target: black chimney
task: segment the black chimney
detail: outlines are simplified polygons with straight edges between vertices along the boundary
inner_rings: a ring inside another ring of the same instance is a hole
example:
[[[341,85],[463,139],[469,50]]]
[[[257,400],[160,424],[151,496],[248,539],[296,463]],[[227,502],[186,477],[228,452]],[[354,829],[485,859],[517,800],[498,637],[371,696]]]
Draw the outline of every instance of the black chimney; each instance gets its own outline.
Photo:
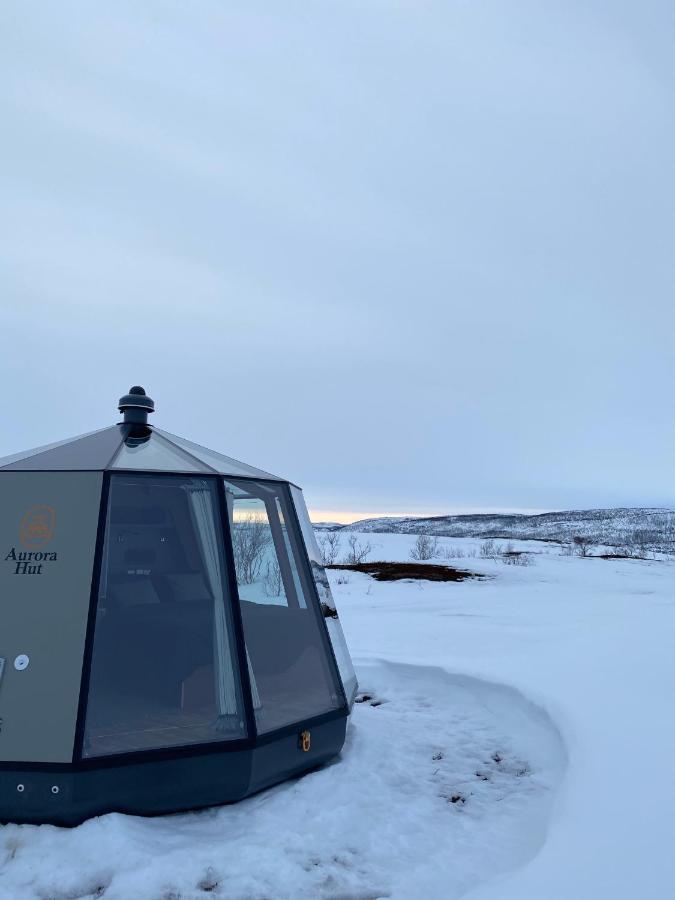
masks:
[[[148,414],[154,411],[154,401],[146,395],[144,388],[140,386],[132,386],[128,394],[120,398],[118,406],[119,411],[124,413],[124,424],[143,425],[147,425]]]

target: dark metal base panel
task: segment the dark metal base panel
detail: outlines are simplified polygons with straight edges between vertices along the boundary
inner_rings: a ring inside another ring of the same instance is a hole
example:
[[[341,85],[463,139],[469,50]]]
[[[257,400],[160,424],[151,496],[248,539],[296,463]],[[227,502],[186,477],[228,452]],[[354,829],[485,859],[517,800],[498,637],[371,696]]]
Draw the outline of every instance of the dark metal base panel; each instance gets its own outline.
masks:
[[[3,768],[0,772],[0,821],[7,822],[74,826],[91,817],[112,812],[146,816],[171,813],[234,802],[269,786],[317,767],[329,760],[340,752],[345,739],[346,718],[338,718],[311,728],[311,746],[308,752],[303,751],[298,733],[282,736],[248,750],[228,750],[152,760],[116,763],[109,759],[97,766],[62,768],[50,771],[48,765],[41,769]]]

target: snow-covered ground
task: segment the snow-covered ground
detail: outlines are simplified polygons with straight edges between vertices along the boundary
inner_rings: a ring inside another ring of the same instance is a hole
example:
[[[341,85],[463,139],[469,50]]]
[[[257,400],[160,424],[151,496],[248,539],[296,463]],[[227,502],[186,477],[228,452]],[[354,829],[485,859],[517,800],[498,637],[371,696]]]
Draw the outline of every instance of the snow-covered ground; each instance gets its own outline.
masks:
[[[454,564],[494,576],[484,581],[380,583],[361,573],[330,573],[344,628],[367,701],[356,705],[342,758],[326,768],[230,807],[159,819],[105,816],[72,830],[12,825],[0,829],[0,897],[60,900],[91,897],[160,899],[217,896],[232,898],[455,898],[461,896],[494,900],[534,898],[658,898],[670,896],[675,875],[669,812],[675,807],[675,727],[670,723],[675,663],[673,650],[675,562],[585,559],[558,556],[553,545],[515,544],[533,552],[534,564],[526,569],[479,558],[463,558]],[[410,535],[368,534],[373,559],[406,560],[413,540]],[[440,543],[475,550],[480,542],[454,538]]]
[[[567,768],[553,808],[545,840],[530,862],[483,884],[470,897],[494,900],[609,898],[662,898],[672,895],[675,882],[672,811],[675,807],[673,693],[675,681],[675,563],[666,561],[607,560],[557,556],[554,547],[536,543],[514,545],[535,552],[533,567],[518,568],[479,559],[458,560],[458,565],[496,575],[493,581],[452,584],[382,584],[354,575],[348,585],[336,586],[337,600],[348,641],[358,662],[375,656],[418,664],[437,664],[451,671],[513,686],[549,715],[560,731],[568,756]],[[405,535],[364,535],[375,546],[373,558],[405,559],[412,540]],[[476,548],[480,542],[451,540],[445,543]],[[438,887],[433,896],[454,896]],[[461,865],[462,852],[447,865]],[[489,842],[488,827],[480,838]]]

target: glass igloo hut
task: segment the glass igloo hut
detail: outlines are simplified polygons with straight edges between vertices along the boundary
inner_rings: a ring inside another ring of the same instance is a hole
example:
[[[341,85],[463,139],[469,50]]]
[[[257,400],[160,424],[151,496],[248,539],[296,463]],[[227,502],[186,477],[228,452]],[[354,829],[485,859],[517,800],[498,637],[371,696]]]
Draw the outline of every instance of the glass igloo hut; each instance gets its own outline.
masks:
[[[357,683],[300,489],[289,482],[148,425],[155,404],[138,386],[118,402],[124,422],[73,439],[0,459],[0,821],[72,824],[108,811],[153,814],[230,802],[323,763],[340,752]]]

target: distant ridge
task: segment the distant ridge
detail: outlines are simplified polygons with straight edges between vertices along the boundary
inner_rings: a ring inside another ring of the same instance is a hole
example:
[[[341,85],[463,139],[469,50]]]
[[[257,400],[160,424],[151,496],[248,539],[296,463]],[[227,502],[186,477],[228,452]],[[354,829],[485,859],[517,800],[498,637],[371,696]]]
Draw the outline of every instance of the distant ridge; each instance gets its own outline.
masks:
[[[316,529],[380,533],[426,533],[438,536],[455,537],[477,537],[526,540],[569,541],[575,536],[582,535],[599,544],[614,546],[639,542],[655,548],[672,548],[675,544],[675,510],[668,508],[613,508],[607,509],[573,510],[534,514],[475,514],[423,517],[386,517],[366,519],[342,526],[337,524],[315,525]]]

